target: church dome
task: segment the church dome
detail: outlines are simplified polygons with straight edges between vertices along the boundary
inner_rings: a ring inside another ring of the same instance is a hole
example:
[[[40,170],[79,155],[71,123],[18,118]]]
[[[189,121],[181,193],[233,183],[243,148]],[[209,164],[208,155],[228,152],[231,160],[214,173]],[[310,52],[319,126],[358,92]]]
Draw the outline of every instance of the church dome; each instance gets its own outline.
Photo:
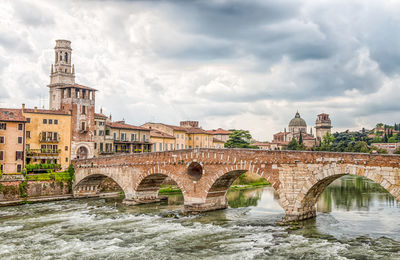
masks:
[[[294,118],[290,121],[289,126],[289,128],[296,127],[307,127],[307,125],[304,119],[301,118],[299,113],[297,112]]]

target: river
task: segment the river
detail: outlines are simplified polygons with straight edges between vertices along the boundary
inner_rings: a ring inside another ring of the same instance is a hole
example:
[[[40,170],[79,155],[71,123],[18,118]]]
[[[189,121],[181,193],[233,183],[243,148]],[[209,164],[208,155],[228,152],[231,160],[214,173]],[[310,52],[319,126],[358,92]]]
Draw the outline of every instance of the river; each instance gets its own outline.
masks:
[[[278,204],[273,188],[267,187],[250,190],[229,192],[228,196],[230,208],[188,217],[181,216],[173,217],[182,207],[183,199],[181,195],[170,196],[168,202],[135,206],[123,206],[120,199],[86,199],[51,202],[0,208],[0,259],[207,259],[396,259],[400,259],[400,207],[396,201],[376,184],[362,178],[348,176],[337,180],[328,187],[321,196],[318,203],[318,214],[316,219],[305,221],[302,229],[289,231],[275,224],[285,215]]]

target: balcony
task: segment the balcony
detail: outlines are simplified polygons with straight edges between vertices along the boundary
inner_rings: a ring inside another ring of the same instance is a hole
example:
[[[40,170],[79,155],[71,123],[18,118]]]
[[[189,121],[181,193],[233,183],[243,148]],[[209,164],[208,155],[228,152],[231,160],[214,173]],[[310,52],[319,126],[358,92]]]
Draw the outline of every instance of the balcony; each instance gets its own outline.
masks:
[[[59,143],[60,141],[60,135],[55,136],[57,137],[51,136],[43,136],[42,133],[39,136],[39,142],[42,143]]]
[[[26,151],[26,156],[29,158],[43,158],[58,157],[58,156],[61,151],[60,149],[31,149]]]

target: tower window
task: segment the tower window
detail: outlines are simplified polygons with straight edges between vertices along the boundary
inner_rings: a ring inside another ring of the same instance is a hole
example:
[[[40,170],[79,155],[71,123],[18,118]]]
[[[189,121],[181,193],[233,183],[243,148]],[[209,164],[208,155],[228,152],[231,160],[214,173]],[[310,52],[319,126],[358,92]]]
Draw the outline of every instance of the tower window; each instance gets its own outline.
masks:
[[[68,53],[66,51],[65,56],[65,61],[68,62]]]
[[[60,61],[62,61],[62,55],[60,55]]]
[[[67,73],[67,69],[65,69],[65,73]]]

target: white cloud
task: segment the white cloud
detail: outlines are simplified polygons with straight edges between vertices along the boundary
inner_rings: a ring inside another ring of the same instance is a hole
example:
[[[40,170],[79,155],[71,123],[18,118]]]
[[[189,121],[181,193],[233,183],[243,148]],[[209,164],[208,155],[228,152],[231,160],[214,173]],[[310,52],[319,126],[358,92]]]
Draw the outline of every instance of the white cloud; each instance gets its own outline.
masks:
[[[39,106],[47,96],[50,66],[53,61],[53,47],[57,38],[71,39],[73,51],[72,60],[75,65],[77,82],[98,89],[96,105],[115,119],[125,118],[130,123],[141,124],[150,120],[176,124],[181,120],[199,120],[202,126],[208,128],[248,128],[256,138],[262,140],[271,139],[274,132],[283,130],[298,109],[311,127],[320,112],[330,113],[335,129],[370,127],[379,121],[394,123],[398,117],[399,77],[400,38],[393,32],[398,28],[400,5],[397,1],[306,1],[301,4],[292,1],[270,2],[212,1],[202,2],[148,1],[52,1],[40,0],[31,2],[17,1],[2,1],[0,11],[0,105],[18,107],[23,103]]]

